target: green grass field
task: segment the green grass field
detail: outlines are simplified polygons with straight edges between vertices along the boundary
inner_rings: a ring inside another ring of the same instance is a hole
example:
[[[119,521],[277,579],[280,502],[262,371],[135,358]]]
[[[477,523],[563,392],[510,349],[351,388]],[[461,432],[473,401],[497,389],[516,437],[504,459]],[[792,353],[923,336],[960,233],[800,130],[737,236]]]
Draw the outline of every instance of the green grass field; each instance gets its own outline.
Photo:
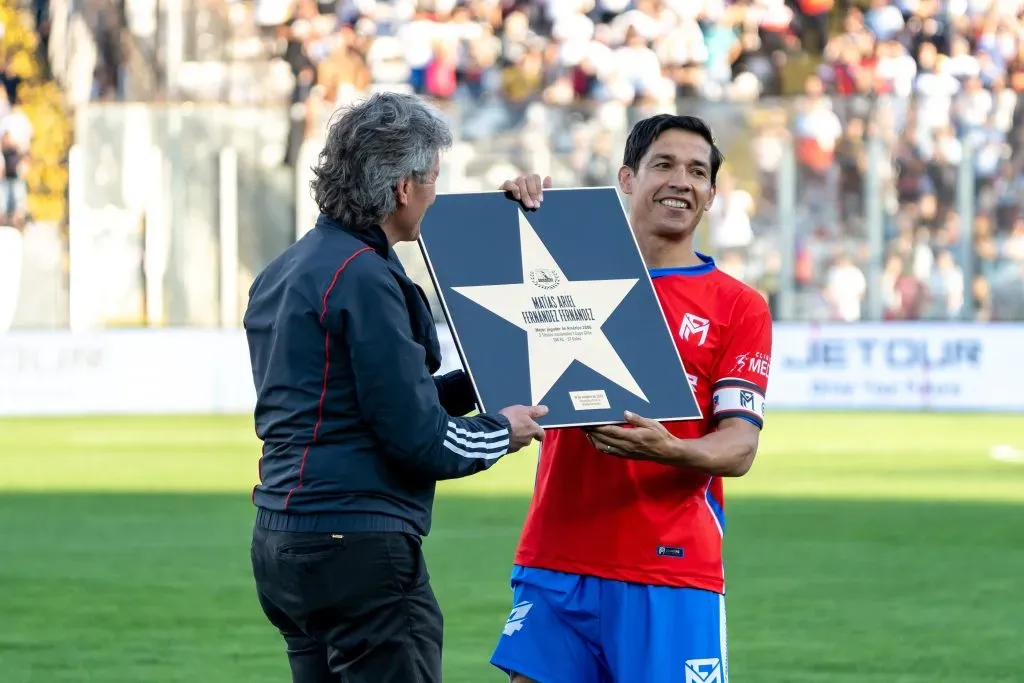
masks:
[[[1024,680],[1024,463],[993,460],[989,447],[1002,443],[1024,450],[1024,417],[875,414],[773,414],[757,462],[748,477],[726,483],[731,683],[1019,683]],[[0,683],[267,683],[289,681],[281,643],[259,613],[249,574],[248,547],[253,512],[249,498],[258,450],[248,417],[0,420]],[[427,556],[435,587],[446,616],[445,681],[456,683],[506,680],[486,663],[509,607],[508,566],[526,508],[536,457],[525,452],[507,458],[485,475],[441,485]]]

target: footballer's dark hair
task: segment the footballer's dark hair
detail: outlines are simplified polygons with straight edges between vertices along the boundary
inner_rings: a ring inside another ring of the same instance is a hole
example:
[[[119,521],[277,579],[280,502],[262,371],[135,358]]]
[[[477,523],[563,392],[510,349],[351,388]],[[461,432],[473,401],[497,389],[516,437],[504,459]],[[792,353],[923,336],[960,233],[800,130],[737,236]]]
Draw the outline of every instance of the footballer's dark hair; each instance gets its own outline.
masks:
[[[707,141],[711,148],[711,185],[715,186],[719,169],[724,159],[723,155],[716,145],[710,128],[704,120],[694,116],[659,114],[638,121],[630,132],[625,147],[623,164],[635,172],[644,156],[658,137],[668,130],[677,129],[697,134]]]

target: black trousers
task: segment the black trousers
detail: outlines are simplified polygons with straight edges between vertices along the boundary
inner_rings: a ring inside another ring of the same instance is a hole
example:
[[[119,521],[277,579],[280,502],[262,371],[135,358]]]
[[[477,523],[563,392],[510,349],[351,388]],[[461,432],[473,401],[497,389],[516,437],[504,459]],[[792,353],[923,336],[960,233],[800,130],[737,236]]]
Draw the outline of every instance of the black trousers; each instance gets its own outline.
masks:
[[[361,533],[349,534],[273,532],[256,526],[253,533],[251,558],[259,602],[268,619],[283,635],[294,683],[440,683],[443,618],[429,581],[419,536],[401,533]]]

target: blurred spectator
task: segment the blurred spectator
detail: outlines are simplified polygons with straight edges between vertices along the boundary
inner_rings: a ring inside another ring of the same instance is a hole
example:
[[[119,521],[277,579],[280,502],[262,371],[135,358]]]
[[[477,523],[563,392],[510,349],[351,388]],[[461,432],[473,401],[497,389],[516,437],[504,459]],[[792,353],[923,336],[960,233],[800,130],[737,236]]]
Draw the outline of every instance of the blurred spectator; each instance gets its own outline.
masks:
[[[13,66],[11,59],[6,59],[2,70],[0,70],[0,80],[5,98],[1,99],[0,114],[6,115],[10,107],[10,103],[16,101],[19,86],[23,80],[16,72]]]
[[[896,320],[909,320],[920,319],[925,306],[925,299],[927,295],[924,284],[913,272],[910,264],[904,258],[896,257],[890,262],[892,270],[887,269],[887,277],[886,282],[892,289],[883,293],[890,305],[886,312],[886,318]]]
[[[795,121],[795,151],[798,164],[798,177],[819,227],[836,228],[837,224],[830,208],[834,208],[835,151],[843,130],[841,121],[833,110],[832,101],[823,94],[823,83],[817,75],[807,77],[804,97]]]
[[[753,243],[754,236],[751,220],[756,208],[755,202],[751,194],[742,188],[737,187],[735,179],[729,172],[719,174],[715,201],[708,212],[709,230],[709,241],[716,250],[737,250],[744,253]]]
[[[829,40],[829,24],[835,0],[797,0],[796,4],[799,9],[801,29],[800,34],[803,49],[820,55],[824,50]]]
[[[857,267],[849,256],[844,254],[837,257],[828,274],[825,296],[831,307],[832,319],[847,322],[855,322],[862,319],[862,304],[867,292],[867,281],[861,269]]]
[[[0,181],[0,218],[4,223],[19,229],[24,227],[28,205],[28,193],[26,176],[30,159],[30,150],[33,134],[33,127],[20,105],[16,105],[0,118],[0,150],[3,156],[3,175]]]
[[[935,267],[931,275],[930,288],[932,293],[934,310],[931,317],[938,319],[955,320],[960,318],[964,303],[965,285],[962,269],[956,264],[953,254],[948,250],[942,250],[937,257]]]
[[[842,224],[850,227],[860,222],[863,215],[863,195],[866,178],[868,160],[865,142],[865,127],[863,119],[857,117],[849,120],[836,147],[835,157],[838,169],[839,219]]]
[[[23,228],[26,220],[28,192],[25,178],[29,159],[29,147],[18,139],[15,132],[0,122],[0,150],[3,156],[3,176],[0,180],[0,214],[4,223],[19,229]]]

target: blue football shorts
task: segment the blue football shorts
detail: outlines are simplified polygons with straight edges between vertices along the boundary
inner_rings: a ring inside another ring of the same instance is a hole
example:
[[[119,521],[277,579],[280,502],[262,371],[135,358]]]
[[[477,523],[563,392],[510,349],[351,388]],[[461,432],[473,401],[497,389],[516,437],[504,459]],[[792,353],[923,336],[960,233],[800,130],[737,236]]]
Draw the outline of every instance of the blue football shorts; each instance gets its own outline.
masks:
[[[541,683],[728,683],[728,671],[724,595],[699,589],[643,585],[517,566],[512,571],[513,606],[490,662],[510,676],[513,671]]]

